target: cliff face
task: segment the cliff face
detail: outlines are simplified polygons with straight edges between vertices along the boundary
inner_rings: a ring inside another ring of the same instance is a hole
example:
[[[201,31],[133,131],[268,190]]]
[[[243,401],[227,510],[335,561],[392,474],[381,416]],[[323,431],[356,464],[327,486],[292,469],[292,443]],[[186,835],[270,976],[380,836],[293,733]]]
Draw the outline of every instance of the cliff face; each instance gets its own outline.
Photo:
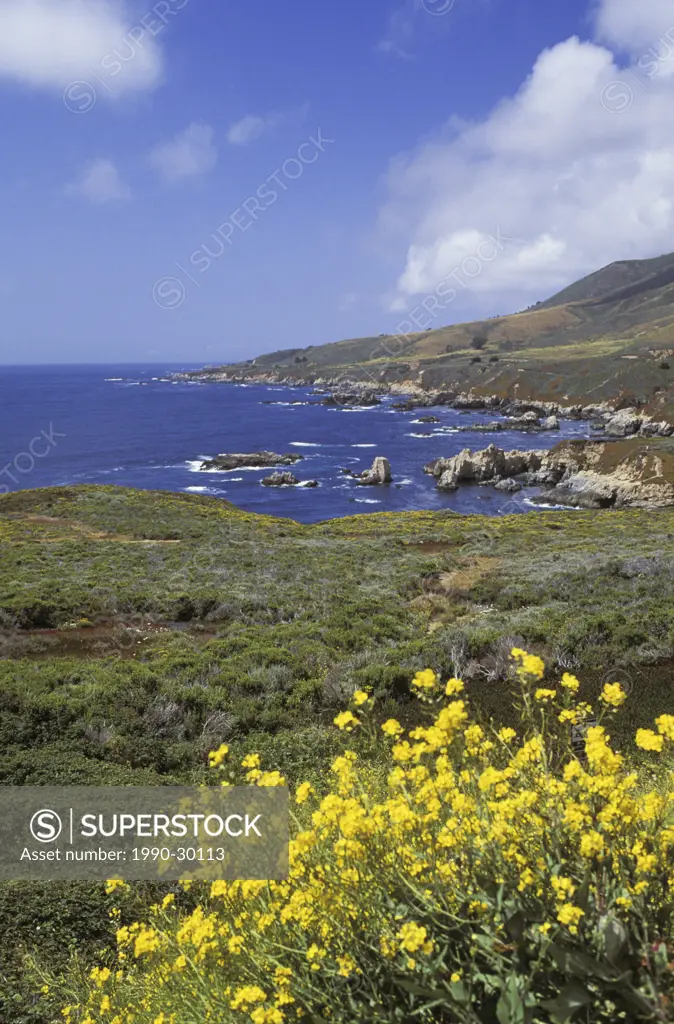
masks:
[[[662,507],[674,504],[674,446],[664,441],[650,442],[630,439],[625,441],[604,443],[582,442],[565,442],[555,447],[543,462],[543,471],[549,474],[548,481],[554,485],[539,499],[545,503],[563,504],[589,508],[624,507]],[[562,476],[553,484],[552,475],[562,469]]]
[[[663,439],[630,439],[621,441],[599,442],[577,441],[563,442],[550,450],[506,451],[493,445],[479,451],[464,450],[452,458],[436,460],[425,467],[425,471],[437,478],[439,490],[454,491],[464,482],[489,483],[502,490],[516,491],[529,484],[544,487],[543,493],[535,500],[539,503],[589,508],[660,507],[674,505],[674,443]]]

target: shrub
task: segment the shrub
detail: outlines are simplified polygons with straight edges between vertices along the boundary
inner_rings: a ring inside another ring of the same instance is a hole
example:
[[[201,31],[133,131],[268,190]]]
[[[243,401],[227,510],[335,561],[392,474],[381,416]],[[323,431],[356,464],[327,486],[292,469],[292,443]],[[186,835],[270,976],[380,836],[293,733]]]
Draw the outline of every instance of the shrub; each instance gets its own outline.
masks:
[[[65,1022],[159,1024],[323,1022],[477,1022],[505,1024],[539,1022],[667,1020],[674,992],[671,939],[673,923],[674,780],[664,772],[630,770],[624,757],[612,749],[606,725],[626,699],[618,683],[605,684],[597,711],[578,698],[579,680],[566,672],[559,681],[544,682],[543,661],[514,648],[520,719],[518,730],[477,724],[469,715],[461,681],[452,678],[443,689],[433,670],[418,672],[412,684],[429,723],[406,732],[395,719],[377,724],[374,698],[356,690],[349,708],[334,719],[346,743],[326,779],[303,783],[295,789],[296,821],[287,882],[214,882],[192,913],[176,910],[170,896],[143,921],[118,930],[118,964],[94,969],[85,995],[74,991],[63,1014]],[[674,742],[674,716],[661,715],[654,730],[638,730],[635,742],[652,759]],[[247,783],[284,785],[279,772],[262,772],[255,757],[244,760]],[[572,745],[572,727],[585,732],[583,751]]]

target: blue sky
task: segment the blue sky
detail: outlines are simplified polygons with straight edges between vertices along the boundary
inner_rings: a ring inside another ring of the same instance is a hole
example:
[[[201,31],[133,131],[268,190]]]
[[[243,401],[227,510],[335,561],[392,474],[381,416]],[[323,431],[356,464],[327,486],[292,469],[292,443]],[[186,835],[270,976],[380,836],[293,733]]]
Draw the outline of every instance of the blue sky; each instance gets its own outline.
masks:
[[[179,362],[194,364],[231,360],[267,351],[398,329],[411,312],[453,278],[453,299],[430,304],[430,327],[520,309],[606,262],[671,250],[674,213],[674,130],[671,116],[674,73],[674,1],[666,0],[429,0],[293,0],[292,4],[218,3],[214,0],[0,0],[0,120],[3,137],[0,278],[0,362]]]

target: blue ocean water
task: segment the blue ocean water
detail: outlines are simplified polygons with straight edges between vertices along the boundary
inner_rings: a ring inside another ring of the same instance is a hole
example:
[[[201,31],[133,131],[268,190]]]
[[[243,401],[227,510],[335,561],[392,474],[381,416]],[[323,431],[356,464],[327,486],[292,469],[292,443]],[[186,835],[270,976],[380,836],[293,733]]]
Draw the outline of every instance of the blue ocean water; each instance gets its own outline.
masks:
[[[565,438],[587,436],[587,423],[562,420],[562,431],[539,434],[504,432],[491,434],[457,432],[458,426],[494,420],[494,415],[458,412],[445,407],[404,413],[391,408],[392,399],[373,409],[336,409],[320,405],[310,388],[171,382],[166,375],[188,366],[102,366],[0,367],[0,491],[81,483],[112,484],[135,488],[207,494],[230,501],[247,510],[312,522],[359,513],[426,509],[497,515],[532,510],[527,498],[536,491],[511,496],[488,487],[466,486],[451,495],[436,491],[433,478],[423,474],[423,465],[434,458],[451,456],[464,448],[481,449],[493,441],[500,447],[526,449],[550,447]],[[300,480],[318,479],[319,488],[267,488],[260,484],[267,471],[200,472],[200,459],[224,452],[248,452],[262,449],[303,454],[304,458],[292,470]],[[365,470],[379,454],[390,459],[395,483],[386,487],[361,487],[341,473],[339,469]],[[431,412],[441,424],[419,424],[416,419]]]

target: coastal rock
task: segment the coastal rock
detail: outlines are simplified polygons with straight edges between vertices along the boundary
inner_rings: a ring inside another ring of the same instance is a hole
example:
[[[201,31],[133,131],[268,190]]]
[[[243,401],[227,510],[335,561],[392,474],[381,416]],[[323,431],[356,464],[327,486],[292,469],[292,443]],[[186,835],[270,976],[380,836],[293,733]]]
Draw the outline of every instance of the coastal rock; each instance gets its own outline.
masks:
[[[277,471],[262,480],[262,484],[267,487],[298,486],[305,488],[315,488],[319,486],[319,482],[315,480],[303,481],[298,480],[293,474],[288,471],[282,472]]]
[[[551,415],[543,420],[541,425],[544,430],[560,430],[560,425],[558,417],[555,415]]]
[[[508,478],[540,469],[547,452],[538,450],[528,451],[505,451],[492,444],[482,451],[473,452],[469,449],[464,449],[457,455],[448,459],[438,459],[424,467],[424,471],[438,479],[437,487],[441,490],[456,490],[459,484],[464,481],[482,482]]]
[[[511,478],[506,478],[494,483],[494,488],[497,490],[513,493],[519,492],[522,488],[522,484]]]
[[[268,451],[260,451],[252,453],[218,454],[215,458],[206,460],[201,463],[200,470],[204,471],[214,469],[226,471],[244,468],[262,468],[293,465],[305,457],[295,453],[278,454]]]
[[[461,432],[467,432],[490,433],[502,431],[506,429],[506,424],[501,421],[492,421],[486,424],[475,424],[459,426],[457,429]]]
[[[642,419],[632,407],[621,411],[612,416],[606,424],[606,435],[613,437],[626,437],[638,432],[642,423]]]
[[[423,416],[418,418],[418,423],[439,423],[442,421],[438,417],[431,415],[427,416]]]
[[[539,425],[539,415],[535,410],[531,410],[517,417],[508,417],[507,419],[508,423],[515,423],[521,425]]]
[[[384,457],[376,457],[373,462],[371,469],[362,473],[358,481],[359,485],[378,485],[391,483],[392,477],[390,464],[388,459]]]
[[[381,404],[381,401],[373,389],[360,389],[351,391],[336,391],[331,394],[326,396],[323,400],[323,404],[335,406],[373,406]]]
[[[291,473],[289,471],[283,472],[276,471],[268,477],[267,477],[262,480],[262,484],[267,487],[276,486],[293,486],[298,485],[300,481]]]
[[[558,446],[549,454],[547,463],[566,467],[554,484],[534,501],[541,504],[554,504],[593,509],[631,507],[653,508],[674,505],[674,452],[668,444],[639,442],[638,438],[631,437],[625,441],[599,442],[566,442]]]
[[[653,437],[670,437],[674,432],[674,426],[666,421],[657,422],[653,421],[643,421],[639,432],[642,436]]]

